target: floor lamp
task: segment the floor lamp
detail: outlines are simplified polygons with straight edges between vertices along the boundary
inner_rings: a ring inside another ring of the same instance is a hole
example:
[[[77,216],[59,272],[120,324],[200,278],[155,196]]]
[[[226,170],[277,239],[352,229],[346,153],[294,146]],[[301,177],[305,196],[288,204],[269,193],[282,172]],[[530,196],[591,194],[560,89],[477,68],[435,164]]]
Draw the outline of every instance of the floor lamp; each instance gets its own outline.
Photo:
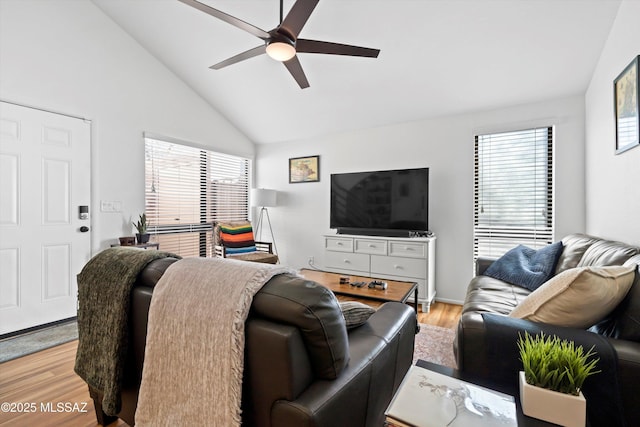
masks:
[[[260,213],[256,228],[256,239],[260,241],[262,240],[263,219],[266,215],[266,221],[268,224],[270,234],[274,249],[274,253],[277,254],[277,248],[267,207],[277,207],[277,194],[276,190],[259,188],[252,190],[252,205],[261,207]]]

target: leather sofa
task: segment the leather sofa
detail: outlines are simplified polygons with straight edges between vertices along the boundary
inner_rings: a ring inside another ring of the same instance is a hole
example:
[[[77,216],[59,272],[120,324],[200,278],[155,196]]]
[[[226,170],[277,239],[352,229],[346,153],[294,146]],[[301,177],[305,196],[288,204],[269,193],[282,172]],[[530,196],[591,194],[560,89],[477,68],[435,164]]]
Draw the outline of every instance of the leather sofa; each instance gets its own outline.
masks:
[[[326,288],[297,276],[285,274],[273,277],[255,296],[245,327],[245,361],[242,404],[243,426],[273,427],[284,426],[350,426],[383,426],[385,410],[412,362],[417,321],[413,308],[401,303],[385,303],[361,326],[348,330],[335,296]],[[151,261],[140,273],[132,290],[129,314],[129,343],[121,396],[122,406],[117,416],[133,427],[138,393],[144,361],[148,311],[155,285],[164,272],[177,259],[169,257]],[[117,419],[102,412],[102,392],[89,387],[90,394],[94,401],[98,423],[105,425]]]
[[[603,391],[611,396],[616,396],[616,405],[620,405],[622,425],[640,425],[640,406],[637,399],[640,394],[640,272],[636,270],[634,283],[624,300],[602,321],[587,330],[556,326],[508,317],[509,313],[532,291],[482,274],[493,260],[479,259],[476,265],[476,275],[469,284],[454,345],[458,368],[467,373],[502,384],[509,384],[517,389],[517,372],[522,370],[516,343],[518,334],[525,330],[531,333],[543,332],[547,335],[556,335],[561,338],[573,340],[577,344],[593,342],[593,338],[603,339],[606,347],[611,347],[614,361],[613,376],[617,376],[613,389]],[[619,265],[632,266],[640,263],[640,247],[581,234],[572,234],[562,240],[564,246],[556,268],[556,274],[573,267]],[[496,328],[490,325],[497,319],[502,327]],[[596,405],[587,395],[587,407]],[[590,419],[591,427],[601,424]]]

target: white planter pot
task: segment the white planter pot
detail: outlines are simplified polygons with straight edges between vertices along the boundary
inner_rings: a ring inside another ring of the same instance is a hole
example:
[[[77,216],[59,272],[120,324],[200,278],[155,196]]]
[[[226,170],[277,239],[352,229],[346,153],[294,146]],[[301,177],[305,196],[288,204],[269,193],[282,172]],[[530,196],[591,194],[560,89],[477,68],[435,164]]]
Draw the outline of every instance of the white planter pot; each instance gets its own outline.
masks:
[[[531,385],[526,382],[524,371],[519,371],[519,379],[520,399],[523,412],[525,415],[567,427],[585,427],[586,421],[586,402],[584,397],[581,392],[578,396],[556,392],[551,390]]]

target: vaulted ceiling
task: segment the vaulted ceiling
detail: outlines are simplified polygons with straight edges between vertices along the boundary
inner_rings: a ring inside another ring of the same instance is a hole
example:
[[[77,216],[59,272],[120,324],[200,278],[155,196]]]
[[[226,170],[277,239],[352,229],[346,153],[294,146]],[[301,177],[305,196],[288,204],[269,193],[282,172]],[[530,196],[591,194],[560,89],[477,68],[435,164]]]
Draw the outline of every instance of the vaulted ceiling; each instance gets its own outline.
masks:
[[[291,141],[404,122],[523,104],[585,93],[620,4],[617,0],[321,0],[299,36],[381,49],[378,59],[299,53],[300,61],[311,86],[302,91],[283,65],[264,55],[218,70],[210,70],[209,66],[261,44],[259,39],[176,0],[91,0],[147,50],[256,143]],[[279,0],[200,0],[206,4],[268,31],[279,24]],[[284,0],[285,15],[295,1]]]

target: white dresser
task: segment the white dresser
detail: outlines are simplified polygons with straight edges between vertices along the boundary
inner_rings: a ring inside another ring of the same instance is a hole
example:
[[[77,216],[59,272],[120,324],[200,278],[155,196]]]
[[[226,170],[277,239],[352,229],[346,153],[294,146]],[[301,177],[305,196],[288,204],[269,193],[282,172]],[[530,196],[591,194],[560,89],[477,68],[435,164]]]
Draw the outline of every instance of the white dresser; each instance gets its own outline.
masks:
[[[325,235],[325,270],[345,274],[361,275],[376,278],[403,281],[412,281],[418,283],[418,302],[422,304],[422,312],[428,312],[431,304],[434,300],[436,292],[435,285],[435,237],[404,238],[351,235]]]

